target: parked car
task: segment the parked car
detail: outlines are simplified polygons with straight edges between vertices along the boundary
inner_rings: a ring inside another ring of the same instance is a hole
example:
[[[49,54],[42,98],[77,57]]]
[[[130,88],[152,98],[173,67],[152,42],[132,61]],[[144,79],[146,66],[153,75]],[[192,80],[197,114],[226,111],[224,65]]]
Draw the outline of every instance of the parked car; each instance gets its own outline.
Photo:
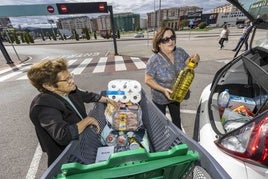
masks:
[[[244,0],[227,0],[243,12],[252,23],[252,28],[250,33],[248,33],[250,47],[248,51],[236,52],[233,59],[216,73],[212,82],[202,92],[195,121],[194,134],[194,139],[200,143],[218,162],[232,178],[255,179],[261,179],[268,178],[268,87],[268,18],[267,14],[268,8],[268,4],[261,1],[249,0],[245,2]],[[220,98],[223,97],[223,90],[226,98]],[[224,99],[228,103],[223,104]]]
[[[134,38],[144,38],[144,34],[142,32],[138,32],[138,33],[134,35]]]
[[[245,24],[241,23],[239,24],[237,24],[237,28],[241,29],[245,27]]]

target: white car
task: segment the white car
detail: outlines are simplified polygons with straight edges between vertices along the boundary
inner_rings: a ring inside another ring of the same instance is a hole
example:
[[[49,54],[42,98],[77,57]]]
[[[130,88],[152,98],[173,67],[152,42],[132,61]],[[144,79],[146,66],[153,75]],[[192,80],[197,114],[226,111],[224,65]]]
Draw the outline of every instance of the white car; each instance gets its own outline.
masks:
[[[138,32],[138,33],[134,35],[134,38],[144,38],[144,34],[142,32]]]
[[[268,18],[267,14],[268,10],[268,5],[267,1],[248,0],[230,0],[228,1],[242,11],[247,16],[251,22],[252,28],[250,33],[248,33],[249,39],[249,50],[242,51],[244,48],[242,43],[240,50],[235,54],[234,59],[224,66],[216,73],[212,83],[207,86],[202,92],[195,121],[194,135],[194,139],[200,143],[218,162],[233,179],[268,179],[268,39]],[[226,88],[229,95],[227,98],[225,106],[220,106],[219,96]]]

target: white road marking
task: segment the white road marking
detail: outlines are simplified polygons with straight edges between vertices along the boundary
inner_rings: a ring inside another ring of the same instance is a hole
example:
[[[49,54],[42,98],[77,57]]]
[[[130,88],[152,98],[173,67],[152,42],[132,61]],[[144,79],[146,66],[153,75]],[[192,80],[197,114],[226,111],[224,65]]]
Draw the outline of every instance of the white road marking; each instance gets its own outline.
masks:
[[[93,71],[93,73],[97,73],[104,72],[106,64],[108,57],[101,57],[97,65]]]
[[[140,58],[136,57],[130,57],[137,68],[138,69],[145,69],[146,65],[145,64]]]
[[[24,67],[20,69],[17,71],[11,73],[7,75],[0,77],[0,82],[1,82],[15,76],[20,74],[25,70],[29,69],[30,67],[31,66],[27,66],[25,67]]]
[[[192,110],[182,109],[179,111],[182,113],[195,114],[196,114],[196,110]]]
[[[114,57],[115,65],[115,71],[122,71],[126,70],[126,67],[122,56],[116,56]]]
[[[82,73],[82,72],[86,67],[92,60],[94,58],[87,58],[81,63],[80,63],[78,67],[77,67],[73,70],[72,70],[71,74],[77,75],[78,74]]]
[[[1,74],[14,70],[13,69],[21,67],[23,64],[18,64],[20,65],[12,66],[14,67],[4,69],[0,71],[0,75]]]
[[[34,155],[29,168],[26,176],[25,179],[35,179],[37,171],[38,171],[40,160],[42,156],[42,150],[40,145],[39,142],[35,151]]]

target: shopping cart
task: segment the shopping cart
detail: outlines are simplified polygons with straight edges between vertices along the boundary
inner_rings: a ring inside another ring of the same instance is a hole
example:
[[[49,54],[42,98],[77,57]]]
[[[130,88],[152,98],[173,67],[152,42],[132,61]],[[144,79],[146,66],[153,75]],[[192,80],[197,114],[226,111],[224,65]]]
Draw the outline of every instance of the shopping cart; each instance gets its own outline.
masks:
[[[142,120],[147,132],[150,146],[150,152],[144,149],[131,150],[115,153],[106,161],[95,163],[96,156],[98,148],[102,146],[99,136],[93,128],[87,128],[80,136],[79,140],[75,140],[70,143],[61,154],[45,172],[41,178],[45,179],[56,178],[80,178],[94,178],[98,179],[105,178],[125,178],[132,179],[162,178],[170,179],[187,178],[203,178],[228,179],[230,177],[220,165],[216,161],[212,156],[197,143],[176,127],[165,115],[161,113],[153,103],[147,99],[145,92],[142,90],[141,94],[142,98],[139,104],[142,110]],[[101,103],[95,103],[94,107],[89,113],[89,115],[95,117],[99,122],[101,129],[105,128],[106,120],[104,113],[106,105]]]

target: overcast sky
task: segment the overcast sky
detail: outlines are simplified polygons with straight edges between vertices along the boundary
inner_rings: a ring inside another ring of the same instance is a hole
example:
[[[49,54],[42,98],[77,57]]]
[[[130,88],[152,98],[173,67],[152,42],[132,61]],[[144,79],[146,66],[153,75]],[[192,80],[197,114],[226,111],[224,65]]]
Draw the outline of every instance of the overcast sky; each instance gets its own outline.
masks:
[[[201,8],[203,8],[203,12],[210,12],[210,10],[214,8],[227,3],[227,1],[226,0],[105,0],[50,0],[0,0],[0,5],[8,5],[31,4],[52,4],[66,2],[97,2],[101,1],[103,2],[107,2],[108,5],[112,5],[114,13],[131,12],[138,14],[141,14],[142,17],[147,17],[146,13],[159,9],[159,2],[161,1],[161,9],[166,8],[174,7],[191,6],[197,6]],[[11,18],[11,20],[13,24],[22,23],[38,23],[38,21],[42,21],[39,17],[22,17],[20,18]],[[47,16],[46,18],[42,17],[43,21],[48,21],[47,20]],[[55,19],[58,17],[48,17],[51,19]],[[30,18],[31,20],[28,19]]]

